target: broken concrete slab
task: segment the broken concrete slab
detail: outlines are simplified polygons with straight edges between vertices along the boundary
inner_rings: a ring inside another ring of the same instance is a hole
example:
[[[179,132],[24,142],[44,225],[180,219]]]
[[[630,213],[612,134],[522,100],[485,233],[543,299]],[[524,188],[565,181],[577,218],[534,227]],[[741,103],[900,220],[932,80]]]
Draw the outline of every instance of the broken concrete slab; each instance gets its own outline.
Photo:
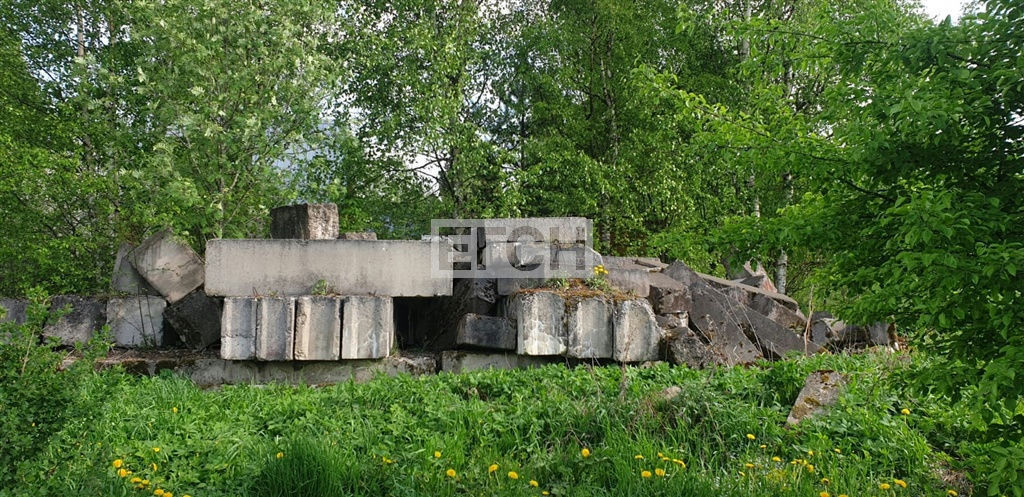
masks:
[[[482,220],[484,225],[479,231],[479,243],[483,248],[493,243],[512,242],[541,242],[552,243],[564,246],[584,243],[592,234],[592,223],[589,219],[581,217],[546,217],[544,218],[495,218]]]
[[[295,316],[294,355],[295,360],[336,360],[340,359],[342,321],[342,311],[343,299],[337,297],[321,296],[305,296],[297,298]]]
[[[767,291],[740,283],[710,275],[697,273],[703,279],[719,290],[731,296],[741,303],[749,305],[752,296],[757,295],[765,296],[774,300],[793,311],[799,311],[799,305],[795,300],[788,296],[781,294]]]
[[[321,204],[301,204],[277,207],[271,210],[271,237],[275,239],[291,239],[316,240],[337,239],[339,231],[339,218],[337,204],[329,203]]]
[[[454,374],[485,370],[507,370],[540,367],[544,365],[560,362],[562,358],[554,357],[522,356],[510,353],[482,353],[454,350],[442,351],[441,358],[441,371]]]
[[[649,303],[645,300],[636,299],[616,302],[614,306],[613,320],[614,336],[614,349],[613,358],[620,362],[640,362],[657,360],[661,334],[652,309]]]
[[[171,304],[203,285],[204,280],[204,263],[195,252],[186,244],[175,238],[170,230],[164,230],[150,237],[129,253],[129,260],[140,275]]]
[[[107,304],[104,299],[71,295],[53,296],[50,305],[51,318],[54,313],[63,312],[62,316],[54,321],[48,320],[43,329],[43,336],[57,338],[61,345],[68,346],[88,342],[106,323],[106,310]]]
[[[784,327],[798,332],[802,334],[807,325],[807,318],[799,310],[795,311],[788,307],[780,303],[776,300],[765,295],[757,294],[751,294],[749,298],[748,306]]]
[[[27,317],[28,300],[23,299],[4,298],[0,300],[0,305],[5,311],[0,319],[0,323],[4,323],[25,324]]]
[[[509,320],[503,317],[487,316],[467,312],[460,320],[457,326],[456,344],[462,346],[477,347],[502,350],[515,350],[517,341],[515,329]]]
[[[613,326],[613,305],[604,298],[585,298],[571,300],[568,304],[566,322],[567,344],[567,356],[582,359],[596,359],[611,358],[614,353]]]
[[[114,292],[130,295],[160,295],[142,276],[132,265],[130,261],[130,254],[136,248],[132,245],[127,243],[121,243],[115,259],[114,269],[112,275],[111,284]]]
[[[815,416],[823,412],[839,398],[848,380],[845,375],[829,370],[822,370],[811,373],[806,379],[805,383],[787,418],[787,424],[795,425],[804,419]]]
[[[374,359],[386,357],[390,354],[395,340],[393,301],[390,297],[351,296],[344,299],[341,353],[341,359]]]
[[[336,238],[344,240],[378,240],[376,232],[368,231],[363,232],[346,232],[341,234]]]
[[[256,358],[256,334],[258,322],[258,300],[253,298],[236,298],[230,297],[224,299],[221,323],[221,334],[220,357],[229,360],[251,360]]]
[[[664,314],[686,312],[693,306],[689,290],[687,286],[663,273],[650,273],[648,277],[650,290],[648,298],[657,314]]]
[[[640,270],[650,272],[658,272],[668,266],[656,258],[640,257],[603,256],[603,262],[606,269]]]
[[[721,355],[717,353],[691,329],[682,327],[667,329],[665,334],[666,356],[671,363],[678,365],[685,365],[694,369],[702,369],[724,362]]]
[[[452,279],[449,272],[437,269],[436,252],[429,241],[401,240],[369,241],[347,240],[238,240],[218,239],[207,242],[206,291],[209,295],[238,297],[260,295],[297,296],[312,294],[315,287],[324,286],[332,293],[340,295],[427,296],[452,295]],[[441,246],[442,255],[447,250]]]
[[[164,333],[163,320],[163,313],[166,307],[166,302],[162,297],[146,296],[136,297],[114,297],[107,301],[106,318],[115,345],[125,347],[139,347],[150,348],[168,345],[174,341]]]
[[[295,299],[286,297],[263,297],[258,300],[257,307],[258,311],[256,337],[256,359],[266,361],[292,361],[294,354]]]
[[[496,282],[496,291],[499,296],[509,296],[525,290],[535,289],[542,286],[546,280],[539,278],[499,278],[495,280]]]
[[[197,289],[175,302],[167,306],[164,314],[168,322],[177,334],[183,344],[194,349],[203,349],[217,342],[221,336],[221,305],[219,301],[206,295],[202,289]]]
[[[516,294],[508,306],[509,317],[516,323],[517,341],[517,353],[521,355],[541,356],[565,354],[567,346],[567,339],[564,325],[565,303],[561,296],[552,292],[539,291]]]
[[[606,279],[612,287],[616,288],[625,293],[629,293],[637,297],[646,298],[650,292],[649,272],[645,269],[622,269],[612,268],[607,270]]]

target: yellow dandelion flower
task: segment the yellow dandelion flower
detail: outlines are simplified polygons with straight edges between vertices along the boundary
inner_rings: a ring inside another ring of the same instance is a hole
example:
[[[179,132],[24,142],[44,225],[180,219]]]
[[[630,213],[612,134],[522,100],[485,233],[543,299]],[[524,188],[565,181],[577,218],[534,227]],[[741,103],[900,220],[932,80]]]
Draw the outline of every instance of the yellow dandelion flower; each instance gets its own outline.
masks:
[[[743,466],[748,469],[752,469],[754,468],[754,464],[750,463],[747,463]]]
[[[529,483],[530,486],[535,487],[539,487],[539,483],[535,480],[530,480]]]
[[[118,476],[122,478],[124,478],[128,476],[128,473],[126,469],[122,468],[118,470]]]
[[[956,497],[958,496],[958,492],[956,490],[950,489],[946,492],[948,496],[952,497]]]
[[[830,495],[827,491],[823,491],[819,493],[819,497],[830,497]]]
[[[152,463],[151,466],[151,467],[154,472],[158,470],[158,465],[156,463]]]
[[[157,488],[159,489],[154,490],[153,494],[159,497],[164,495],[164,490]]]
[[[449,468],[446,472],[446,475],[451,478],[455,478],[456,476],[456,472],[453,468]]]
[[[781,462],[781,458],[777,456],[775,456],[770,459],[774,462]]]
[[[137,477],[133,477],[132,479],[131,477],[130,483],[135,484],[141,483],[141,478]]]
[[[810,450],[807,452],[808,456],[814,456],[815,454],[816,453],[812,450]]]
[[[643,470],[641,473],[641,477],[644,478],[649,478],[653,475],[652,474],[651,472],[647,470]]]
[[[281,459],[284,457],[284,453],[283,452],[279,452],[275,454],[275,456],[277,459]]]
[[[904,408],[900,411],[902,415],[906,416],[910,414],[910,410],[906,408]]]
[[[441,458],[442,454],[440,451],[434,451],[433,456],[434,454],[434,458]]]
[[[634,459],[639,460],[643,460],[644,458],[645,457],[641,454],[638,454],[634,456]]]
[[[894,483],[902,488],[907,488],[907,484],[904,480],[898,479],[894,479]]]
[[[150,485],[150,481],[147,479],[143,479],[141,483],[142,485],[146,486]]]
[[[755,440],[756,438],[754,434],[748,433],[747,435],[746,433],[746,438],[750,440]]]
[[[177,407],[172,407],[172,413],[177,414],[179,411]]]
[[[839,496],[837,497],[850,497],[846,494],[839,494]]]
[[[842,453],[841,449],[837,448],[835,448],[833,449],[836,454],[840,454]]]
[[[173,493],[165,491],[164,496],[162,497],[173,497]]]
[[[813,465],[809,464],[806,466],[807,471],[813,473],[815,472],[815,468]]]
[[[488,473],[493,473],[499,469],[499,465],[497,464],[491,464],[488,469]]]
[[[113,464],[113,467],[119,469],[123,466],[123,461],[120,459],[115,459],[112,464]]]
[[[823,478],[820,480],[821,484],[826,485],[826,486],[830,484],[830,480],[827,478]]]
[[[152,449],[154,453],[159,453],[161,449],[159,448],[161,447],[153,447]]]
[[[739,471],[739,475],[745,477],[746,475],[743,471]]]
[[[507,474],[508,478],[515,480],[517,480],[519,477],[518,473],[517,473],[514,471],[509,471]]]
[[[760,443],[759,448],[764,449],[768,448],[766,444],[761,444]]]
[[[590,450],[587,448],[583,448],[581,451],[581,453],[582,457],[586,458],[590,456],[591,454]]]
[[[546,491],[542,491],[540,494],[545,496],[550,495],[550,492]]]
[[[655,474],[660,477],[664,477],[666,475],[666,471],[662,468],[656,468],[655,470]]]
[[[882,490],[889,490],[891,487],[891,485],[887,483],[882,483],[878,486]]]
[[[677,459],[673,459],[672,462],[678,465],[682,468],[685,469],[686,467],[686,465],[684,461]]]
[[[659,452],[656,454],[658,458],[662,458],[665,457],[663,453]]]

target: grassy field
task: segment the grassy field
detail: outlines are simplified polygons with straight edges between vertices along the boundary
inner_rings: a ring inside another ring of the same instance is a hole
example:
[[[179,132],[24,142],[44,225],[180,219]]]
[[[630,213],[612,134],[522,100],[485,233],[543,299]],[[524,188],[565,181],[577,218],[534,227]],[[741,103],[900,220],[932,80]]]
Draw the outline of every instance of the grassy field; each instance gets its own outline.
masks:
[[[343,384],[322,388],[278,386],[234,386],[204,391],[174,375],[142,379],[114,371],[87,374],[58,426],[6,475],[14,487],[0,490],[0,495],[24,495],[307,496],[564,495],[889,496],[947,495],[949,485],[938,480],[936,468],[946,467],[949,458],[935,447],[955,438],[955,412],[908,396],[902,376],[909,368],[909,357],[880,354],[855,357],[821,357],[776,363],[766,367],[698,371],[665,365],[649,368],[547,366],[542,369],[417,377],[379,378],[366,384]],[[794,430],[783,423],[807,373],[824,367],[852,375],[849,391],[827,416],[807,421]],[[683,390],[673,401],[663,401],[658,393],[675,384]]]

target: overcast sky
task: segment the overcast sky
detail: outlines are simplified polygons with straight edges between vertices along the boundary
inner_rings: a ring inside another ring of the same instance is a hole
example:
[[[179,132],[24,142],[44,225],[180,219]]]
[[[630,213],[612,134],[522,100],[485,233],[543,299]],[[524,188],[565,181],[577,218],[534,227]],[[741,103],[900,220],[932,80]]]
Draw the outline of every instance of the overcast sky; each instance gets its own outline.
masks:
[[[955,22],[961,13],[962,5],[967,2],[960,0],[922,0],[926,12],[931,16],[937,20],[941,20],[950,14]]]

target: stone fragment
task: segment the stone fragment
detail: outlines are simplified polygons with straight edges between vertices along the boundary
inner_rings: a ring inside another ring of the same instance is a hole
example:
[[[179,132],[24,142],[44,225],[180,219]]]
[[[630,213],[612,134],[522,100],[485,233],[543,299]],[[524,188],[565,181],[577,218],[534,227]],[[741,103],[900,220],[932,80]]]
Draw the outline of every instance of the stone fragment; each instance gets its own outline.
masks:
[[[106,317],[115,345],[126,347],[157,347],[164,346],[174,343],[172,339],[164,333],[163,322],[163,313],[166,307],[166,302],[162,297],[146,296],[137,297],[114,297],[107,302]]]
[[[614,332],[614,351],[613,358],[620,362],[633,362],[652,361],[657,359],[661,333],[650,305],[646,300],[635,299],[616,302],[614,308],[613,322]]]
[[[1,298],[0,305],[5,311],[0,319],[0,323],[4,323],[25,324],[27,317],[27,313],[28,301],[24,299]]]
[[[607,270],[606,278],[611,286],[616,288],[625,293],[630,293],[636,297],[647,298],[650,292],[649,272],[645,269],[622,269],[612,268]]]
[[[448,251],[445,247],[432,247],[432,242],[408,240],[362,241],[350,240],[260,240],[218,239],[207,242],[206,291],[209,295],[239,297],[257,295],[299,296],[312,294],[315,287],[324,286],[333,293],[341,295],[434,296],[453,294],[450,270],[438,269],[432,250]]]
[[[358,296],[351,296],[346,298],[343,311],[343,323],[341,339],[341,359],[374,359],[386,357],[390,354],[395,338],[393,302],[390,297]]]
[[[812,373],[806,378],[805,383],[787,418],[787,424],[794,425],[805,419],[822,413],[827,407],[834,404],[844,389],[848,379],[845,375],[829,370],[820,370]]]
[[[614,352],[613,329],[613,306],[606,299],[593,297],[571,301],[568,306],[566,320],[567,342],[567,356],[582,359],[592,359],[611,358]]]
[[[271,210],[271,238],[278,239],[325,240],[338,238],[339,230],[338,210],[336,204],[329,203],[321,204],[301,204],[277,207]]]
[[[376,232],[368,231],[362,232],[345,232],[338,236],[338,239],[347,240],[377,240],[377,236]]]
[[[119,248],[115,260],[111,283],[114,292],[131,295],[160,295],[139,273],[132,265],[129,257],[135,247],[127,243],[122,243]]]
[[[442,351],[441,358],[441,371],[454,374],[485,370],[506,370],[538,367],[563,360],[557,357],[522,356],[509,353],[483,353],[454,350]]]
[[[648,277],[650,290],[648,297],[655,312],[659,314],[664,314],[686,312],[693,306],[689,290],[687,286],[663,273],[650,273]]]
[[[256,336],[256,359],[264,361],[289,361],[293,359],[294,343],[295,299],[286,297],[263,297],[258,300],[258,314]]]
[[[691,329],[684,327],[677,327],[673,328],[665,328],[665,345],[667,358],[672,363],[678,365],[685,365],[694,369],[701,369],[726,362],[721,354],[717,353]]]
[[[337,297],[319,296],[305,296],[298,298],[296,302],[295,321],[294,356],[295,360],[338,360],[340,356],[342,321],[342,299]]]
[[[681,395],[683,391],[681,387],[674,385],[661,390],[658,395],[660,399],[666,402],[670,402],[674,400]]]
[[[168,322],[177,333],[182,343],[193,349],[202,349],[216,343],[221,337],[221,304],[216,300],[206,295],[202,289],[197,289],[179,300],[167,306],[164,314]]]
[[[56,312],[68,311],[55,321],[48,320],[43,329],[43,336],[57,338],[63,346],[72,346],[77,343],[84,343],[89,341],[106,323],[106,301],[99,298],[66,295],[52,297],[50,308],[51,316]]]
[[[456,345],[504,350],[514,350],[516,346],[516,331],[507,318],[481,315],[473,313],[467,313],[461,318],[457,327]]]
[[[510,318],[516,322],[517,340],[517,353],[521,355],[544,356],[565,354],[567,346],[567,339],[563,322],[565,311],[565,305],[561,296],[552,292],[539,291],[515,294],[509,306]]]
[[[714,276],[697,273],[703,279],[723,293],[729,295],[739,302],[748,305],[750,304],[750,300],[753,296],[758,295],[764,296],[772,299],[793,311],[799,311],[799,304],[791,298],[785,295],[773,292],[769,292],[761,289],[733,281],[720,278]],[[666,268],[666,273],[670,271]]]
[[[220,357],[227,360],[251,360],[256,358],[256,336],[258,321],[258,299],[229,297],[224,299],[221,323],[221,334]]]
[[[603,256],[603,262],[606,269],[640,270],[650,272],[657,272],[667,266],[655,258],[642,258],[632,257],[610,256]]]
[[[515,294],[524,290],[528,290],[537,288],[543,285],[546,280],[539,278],[498,278],[496,281],[496,290],[498,295],[503,296],[507,296]]]
[[[806,328],[807,322],[807,318],[798,310],[793,310],[774,299],[766,295],[758,294],[751,294],[749,297],[749,307],[784,327],[799,332],[801,335]]]
[[[592,221],[582,217],[547,217],[543,218],[515,218],[511,219],[497,218],[483,220],[483,226],[480,230],[479,244],[484,247],[493,243],[512,242],[540,242],[557,244],[563,246],[580,244],[592,236]]]
[[[130,261],[140,275],[170,303],[174,303],[202,285],[204,281],[204,264],[197,254],[186,244],[174,238],[171,230],[165,230],[151,236],[129,254]]]

